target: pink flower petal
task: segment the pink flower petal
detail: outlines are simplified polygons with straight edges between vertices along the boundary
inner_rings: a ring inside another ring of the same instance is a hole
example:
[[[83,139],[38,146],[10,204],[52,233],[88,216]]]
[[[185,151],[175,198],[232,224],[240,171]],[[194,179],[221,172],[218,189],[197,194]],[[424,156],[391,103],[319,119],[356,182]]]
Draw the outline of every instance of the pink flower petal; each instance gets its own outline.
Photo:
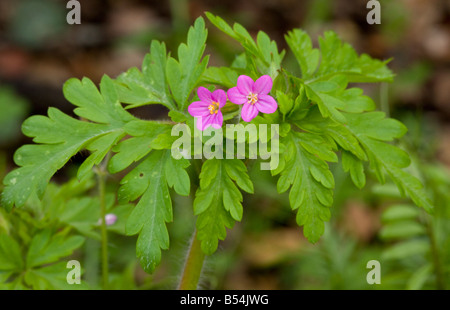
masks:
[[[274,98],[269,95],[258,95],[258,100],[255,104],[255,105],[258,110],[259,111],[263,113],[270,114],[275,112],[278,106],[277,103]]]
[[[199,87],[197,90],[197,94],[200,100],[206,103],[210,103],[212,99],[211,97],[211,93],[207,88],[203,87]]]
[[[205,116],[210,114],[210,112],[208,109],[209,103],[206,103],[202,101],[194,101],[196,102],[192,102],[188,107],[188,111],[190,115],[196,117],[201,116]]]
[[[273,85],[273,83],[271,77],[268,75],[264,75],[259,78],[256,81],[253,86],[253,93],[255,93],[259,95],[267,95],[270,91]]]
[[[233,87],[227,91],[228,99],[232,102],[236,104],[243,104],[247,102],[247,96],[243,94],[242,95],[238,88],[239,87]]]
[[[110,213],[105,215],[105,222],[107,226],[113,225],[117,220],[117,216],[114,214]]]
[[[204,121],[205,117],[198,117],[197,120],[196,125],[198,130],[203,131],[203,119]]]
[[[237,83],[237,88],[239,89],[240,93],[244,95],[248,95],[253,89],[254,81],[248,76],[244,75],[240,75],[238,78]]]
[[[211,123],[211,122],[213,115],[209,114],[210,115],[198,117],[197,120],[197,128],[202,131],[206,129]]]
[[[220,89],[218,89],[214,91],[211,96],[212,100],[219,103],[219,107],[221,108],[222,107],[226,104],[227,98],[227,96],[224,90]]]
[[[249,122],[258,115],[258,109],[253,105],[249,103],[247,103],[243,106],[241,114],[242,118],[245,122]]]
[[[223,116],[221,112],[220,111],[216,114],[215,114],[211,122],[211,126],[216,129],[218,129],[222,127],[223,123]]]
[[[210,126],[211,126],[216,129],[218,129],[222,127],[223,121],[223,116],[221,112],[220,111],[216,114],[211,114],[207,116],[202,117],[197,119],[197,128],[202,131],[206,129]]]
[[[214,121],[215,117],[215,114],[211,114],[211,115],[206,117],[204,122],[203,125],[203,129],[204,131],[207,127],[211,126]]]

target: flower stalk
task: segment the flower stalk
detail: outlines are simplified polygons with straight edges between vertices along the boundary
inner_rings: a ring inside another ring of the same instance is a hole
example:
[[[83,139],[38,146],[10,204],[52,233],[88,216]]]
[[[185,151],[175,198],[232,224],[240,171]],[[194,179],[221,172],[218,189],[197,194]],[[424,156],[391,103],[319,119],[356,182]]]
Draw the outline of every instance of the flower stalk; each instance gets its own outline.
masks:
[[[102,173],[98,173],[98,184],[100,204],[100,211],[101,223],[100,227],[101,231],[101,248],[102,280],[102,285],[103,289],[107,289],[109,276],[108,273],[108,250],[107,246],[108,242],[107,228],[105,216],[106,216],[105,191],[105,177]]]
[[[189,250],[189,251],[179,285],[178,290],[196,290],[198,286],[199,281],[203,267],[205,256],[201,248],[201,243],[197,237],[197,231],[195,231]]]
[[[105,197],[106,193],[105,187],[106,183],[106,167],[110,157],[110,153],[109,152],[103,161],[95,170],[97,175],[98,185],[98,190],[100,209],[100,220],[101,242],[101,263],[102,285],[102,289],[107,289],[109,284],[108,257],[108,238],[106,216],[107,214]]]

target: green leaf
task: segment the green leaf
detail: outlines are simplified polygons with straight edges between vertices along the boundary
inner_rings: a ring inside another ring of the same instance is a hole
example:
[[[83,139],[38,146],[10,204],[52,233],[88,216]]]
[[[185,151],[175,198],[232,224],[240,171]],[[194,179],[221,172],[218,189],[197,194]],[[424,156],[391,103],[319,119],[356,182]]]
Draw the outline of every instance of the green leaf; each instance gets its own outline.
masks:
[[[0,271],[19,271],[23,270],[24,264],[19,244],[15,241],[12,237],[2,233],[0,236]]]
[[[356,186],[361,189],[365,186],[366,180],[364,172],[364,168],[363,164],[360,160],[350,153],[345,151],[342,151],[342,165],[345,172],[349,172],[352,180],[355,185]]]
[[[173,111],[178,109],[182,111],[186,109],[189,97],[193,90],[200,81],[208,63],[209,56],[202,58],[204,52],[207,35],[203,18],[199,17],[194,24],[189,30],[187,38],[187,44],[180,44],[178,51],[178,60],[167,55],[165,44],[156,41],[152,41],[150,53],[145,58],[142,67],[142,72],[135,68],[130,69],[129,71],[119,76],[117,80],[119,93],[122,102],[129,104],[131,108],[154,103],[163,105]]]
[[[265,61],[256,65],[260,68],[265,68],[264,64],[268,64],[267,69],[263,69],[262,72],[268,74],[274,78],[278,75],[278,71],[279,71],[281,67],[281,63],[284,57],[285,52],[283,51],[279,54],[278,49],[276,42],[270,39],[268,35],[264,31],[259,31],[257,35],[257,45],[259,50],[262,55],[262,59],[260,59]]]
[[[95,239],[100,240],[100,235],[97,231],[93,230],[98,227],[101,216],[99,206],[100,202],[98,197],[82,197],[78,198],[74,198],[67,201],[62,207],[56,215],[56,219],[64,225],[67,225],[75,229],[85,236]],[[105,197],[107,210],[109,211],[115,202],[115,195],[109,192]]]
[[[231,88],[235,86],[239,75],[236,71],[230,68],[226,67],[208,67],[205,71],[202,77],[202,83],[205,83],[221,85],[228,88]]]
[[[125,111],[119,101],[116,89],[114,83],[106,74],[102,79],[100,85],[100,93],[92,81],[87,78],[83,78],[81,81],[74,78],[70,79],[64,84],[63,91],[67,100],[77,107],[74,111],[76,115],[91,121],[103,124],[122,125],[125,121],[129,121],[133,119],[132,115]],[[38,136],[35,140],[40,140]]]
[[[370,111],[375,110],[375,105],[374,101],[370,97],[363,95],[363,90],[360,88],[350,88],[338,93],[339,99],[346,103],[345,107],[345,111],[351,113],[361,113],[365,111]]]
[[[189,117],[184,113],[173,110],[168,113],[168,114],[172,121],[176,123],[181,123],[186,122],[190,119],[190,115]]]
[[[58,233],[52,236],[51,230],[47,229],[35,235],[31,241],[26,258],[26,262],[27,268],[30,268],[58,261],[62,257],[71,255],[75,249],[79,248],[84,242],[84,238],[80,236],[75,236],[67,237],[62,233]]]
[[[432,213],[434,209],[432,202],[429,196],[425,190],[421,181],[414,176],[398,168],[390,166],[392,167],[386,169],[387,173],[397,186],[403,196],[405,195],[409,196],[416,205],[425,209],[428,213]]]
[[[212,23],[219,29],[225,33],[229,36],[237,40],[239,39],[239,37],[235,32],[221,17],[217,16],[215,16],[209,12],[205,12],[205,14],[210,21]]]
[[[380,219],[384,222],[390,222],[394,221],[403,220],[414,219],[418,217],[420,213],[420,209],[417,209],[415,206],[411,205],[393,205],[386,209],[383,213]]]
[[[328,144],[318,136],[312,134],[293,132],[291,131],[281,142],[286,145],[286,150],[283,154],[284,156],[285,166],[281,173],[277,186],[278,192],[282,193],[291,187],[289,195],[289,199],[292,210],[298,209],[297,216],[297,222],[299,226],[304,226],[303,231],[305,236],[309,241],[314,243],[318,241],[320,237],[324,232],[324,222],[330,220],[330,212],[329,208],[333,202],[333,198],[334,178],[325,160],[334,159],[330,154],[334,154]]]
[[[93,231],[93,229],[100,218],[99,201],[90,197],[84,197],[82,198],[77,198],[69,200],[64,206],[64,208],[59,216],[59,220],[63,223],[70,226],[74,228],[82,234],[99,240],[99,234]]]
[[[92,171],[90,175],[81,181],[76,178],[71,179],[62,185],[59,186],[51,182],[47,188],[40,202],[42,205],[42,213],[44,213],[48,219],[52,221],[61,222],[65,214],[73,214],[87,206],[77,204],[80,198],[79,197],[88,194],[86,193],[96,185],[93,177],[94,173]],[[89,208],[84,212],[91,213],[92,208],[97,210],[99,217],[98,202],[91,203],[96,205]],[[90,198],[91,201],[96,199]],[[71,206],[67,207],[70,202]],[[72,210],[74,206],[76,210]]]
[[[426,231],[425,227],[418,223],[414,221],[403,220],[405,221],[398,221],[391,223],[387,224],[381,229],[380,233],[380,237],[385,240],[400,239],[405,239],[417,236],[425,235]]]
[[[390,70],[386,66],[389,61],[382,61],[372,58],[366,54],[359,56],[349,43],[343,43],[336,33],[329,31],[325,32],[323,37],[319,37],[319,43],[320,49],[316,49],[312,47],[311,39],[305,32],[299,29],[296,29],[287,33],[285,38],[300,66],[302,74],[302,79],[307,82],[318,81],[326,81],[338,75],[344,76],[348,82],[391,82],[394,76]]]
[[[178,49],[178,61],[171,57],[167,60],[166,73],[167,77],[173,97],[178,104],[179,110],[185,110],[187,106],[189,96],[194,88],[199,82],[205,70],[208,63],[209,57],[207,56],[202,60],[203,53],[204,53],[207,34],[203,18],[199,17],[195,22],[194,26],[190,28],[188,33],[187,44],[181,44]]]
[[[235,221],[239,221],[242,219],[243,211],[242,203],[243,197],[237,186],[250,193],[253,193],[253,186],[247,174],[247,169],[241,160],[234,159],[210,159],[204,162],[200,175],[200,186],[196,193],[194,204],[194,213],[198,215],[197,222],[197,236],[201,243],[201,247],[204,253],[209,255],[215,252],[218,246],[218,241],[226,238],[226,228],[232,228]]]
[[[324,93],[319,92],[314,90],[311,86],[305,85],[306,94],[311,100],[317,104],[321,113],[325,117],[329,117],[335,121],[341,123],[346,123],[346,118],[337,110],[345,110],[346,106],[345,102],[342,101],[337,98]]]
[[[367,157],[358,140],[354,136],[353,134],[347,127],[328,118],[324,118],[319,112],[318,108],[312,107],[311,108],[305,118],[294,122],[300,129],[322,136],[328,140],[332,140],[343,149],[351,153],[359,159],[365,161]]]
[[[8,281],[11,276],[14,273],[11,271],[6,271],[0,270],[0,290],[3,290],[10,289],[11,282]]]
[[[418,255],[423,255],[427,253],[430,249],[429,240],[425,239],[414,239],[398,243],[383,251],[382,255],[382,259],[387,260],[403,259],[406,258]]]
[[[229,26],[223,19],[208,12],[205,12],[207,18],[220,30],[240,43],[245,50],[246,65],[252,64],[253,68],[248,68],[247,73],[250,69],[253,73],[251,74],[255,78],[261,74],[268,74],[274,79],[275,79],[281,67],[281,63],[284,57],[285,52],[283,51],[279,54],[277,45],[275,41],[271,41],[267,34],[261,31],[258,32],[256,42],[245,28],[240,23],[234,23],[233,27]]]
[[[24,281],[35,290],[70,290],[83,289],[85,290],[89,288],[83,280],[80,284],[72,285],[68,284],[67,279],[67,273],[71,270],[67,268],[67,262],[60,262],[52,265],[34,269],[29,269],[25,274]]]
[[[318,76],[322,76],[339,73],[359,73],[360,69],[355,64],[357,60],[357,55],[354,49],[347,43],[343,43],[337,35],[337,34],[331,31],[325,32],[323,37],[319,37],[319,43],[321,54],[321,62],[317,74]]]
[[[141,160],[146,155],[154,148],[154,141],[161,135],[170,133],[172,126],[168,124],[164,124],[151,121],[136,120],[128,123],[124,126],[124,131],[132,137],[124,140],[117,144],[112,150],[117,153],[111,158],[108,164],[108,170],[112,173],[116,173],[123,170],[129,166],[134,162]]]
[[[111,290],[135,290],[137,287],[136,278],[135,273],[136,275],[136,265],[135,261],[130,261],[132,262],[127,262],[127,266],[126,264],[124,270],[119,273],[111,274],[109,283],[108,288]]]
[[[128,218],[126,225],[126,234],[131,235],[139,234],[137,242],[136,251],[142,266],[147,272],[153,272],[156,266],[160,263],[161,257],[161,249],[166,250],[169,246],[169,235],[165,224],[172,221],[173,217],[171,200],[169,190],[169,186],[173,186],[175,190],[180,194],[185,195],[189,193],[189,179],[184,169],[189,164],[185,159],[175,160],[171,155],[170,149],[163,151],[153,151],[135,168],[122,179],[118,194],[120,201],[133,201],[140,197],[139,201]],[[174,173],[176,176],[168,174]]]
[[[172,188],[180,195],[184,196],[188,196],[190,191],[190,181],[189,176],[185,169],[190,165],[189,161],[183,158],[177,160],[170,156],[170,158],[165,163],[165,175],[167,180],[167,184]],[[167,150],[167,155],[169,152]]]
[[[417,205],[424,208],[428,212],[432,212],[433,207],[430,199],[424,189],[420,181],[412,175],[401,169],[410,165],[410,159],[407,153],[394,145],[386,143],[382,141],[391,141],[395,138],[401,137],[406,131],[406,127],[398,121],[386,118],[384,112],[371,112],[362,114],[354,114],[346,113],[345,116],[348,122],[348,128],[362,145],[369,159],[371,167],[381,183],[385,183],[384,172],[386,172],[398,187],[402,195],[408,195],[414,202]]]
[[[250,178],[247,173],[247,168],[243,162],[238,160],[229,160],[231,161],[226,161],[225,166],[226,171],[229,177],[243,190],[248,193],[254,193],[253,184]]]
[[[421,289],[432,274],[433,269],[433,265],[431,264],[425,264],[425,265],[417,269],[410,278],[407,283],[406,288],[408,290],[419,290]]]
[[[356,66],[360,68],[360,73],[352,74],[349,79],[349,82],[357,83],[380,82],[392,82],[394,75],[391,71],[387,66],[391,59],[383,61],[376,59],[371,58],[368,54],[361,54],[357,62],[356,61]]]
[[[276,96],[279,107],[281,113],[285,115],[289,113],[292,109],[294,105],[294,100],[287,95],[282,92],[278,91],[276,91]]]
[[[133,108],[149,104],[161,104],[170,109],[175,109],[175,105],[172,100],[167,81],[166,72],[167,54],[165,44],[154,40],[151,42],[150,53],[145,56],[142,66],[142,72],[135,68],[131,68],[126,72],[121,74],[116,80],[119,97],[121,102],[129,104],[128,108]]]
[[[371,82],[392,81],[393,75],[391,71],[386,67],[387,61],[381,61],[371,58],[366,54],[364,54],[359,57],[350,44],[342,42],[335,32],[327,31],[324,36],[319,38],[319,42],[321,55],[321,60],[319,68],[314,76],[315,80],[321,79],[324,80],[335,75],[342,74],[346,76],[349,82]]]
[[[78,173],[80,179],[86,175],[94,164],[98,164],[117,141],[126,134],[122,129],[126,122],[132,121],[134,117],[124,110],[118,100],[114,85],[109,77],[104,76],[100,85],[101,94],[89,79],[85,78],[81,81],[76,79],[70,79],[64,86],[64,93],[67,99],[77,107],[74,112],[79,116],[85,118],[91,122],[81,121],[70,117],[55,108],[49,108],[47,116],[32,116],[25,121],[22,126],[23,133],[32,138],[36,144],[21,146],[14,155],[14,161],[20,168],[14,170],[7,175],[4,180],[5,189],[2,196],[3,205],[10,210],[14,205],[23,206],[30,195],[35,191],[41,197],[51,177],[68,162],[70,158],[85,148],[93,152],[81,166]]]
[[[295,136],[300,139],[297,140],[305,150],[321,159],[321,160],[331,162],[337,162],[338,160],[337,155],[332,151],[332,146],[319,136],[311,134],[305,133],[299,133]]]
[[[296,58],[300,66],[302,74],[302,78],[306,80],[310,78],[314,73],[319,63],[320,51],[312,47],[312,43],[310,38],[307,33],[299,29],[295,29],[287,33],[285,39]]]
[[[360,114],[346,114],[346,118],[351,121],[351,126],[355,131],[359,132],[363,135],[373,139],[384,141],[393,141],[394,139],[402,137],[407,131],[407,129],[402,123],[397,120],[389,118],[386,118],[385,113],[377,111],[377,112],[366,113]]]
[[[100,164],[103,159],[111,149],[113,145],[114,147],[124,136],[123,131],[119,131],[99,137],[87,145],[86,149],[92,152],[92,153],[79,167],[77,175],[78,179],[81,179],[88,175],[92,169],[93,166]]]
[[[364,111],[370,111],[374,109],[375,105],[370,97],[364,96],[362,95],[363,91],[357,88],[352,88],[344,90],[337,88],[337,84],[333,82],[314,82],[305,86],[306,94],[311,100],[317,104],[321,113],[325,117],[329,117],[339,123],[347,123],[346,119],[340,111],[343,111],[353,113],[360,113]]]

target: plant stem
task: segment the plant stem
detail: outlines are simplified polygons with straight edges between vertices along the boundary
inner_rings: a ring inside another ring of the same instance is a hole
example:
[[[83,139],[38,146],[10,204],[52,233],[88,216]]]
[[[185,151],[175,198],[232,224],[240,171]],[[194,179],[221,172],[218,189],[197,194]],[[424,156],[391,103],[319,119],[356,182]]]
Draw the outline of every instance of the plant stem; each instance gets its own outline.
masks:
[[[107,228],[105,218],[106,214],[105,191],[105,177],[103,171],[99,171],[97,175],[98,175],[98,187],[100,204],[101,230],[101,253],[102,275],[102,285],[103,289],[107,289],[108,285],[108,242]]]
[[[436,278],[436,285],[438,290],[444,290],[445,288],[444,278],[440,260],[440,256],[439,249],[437,245],[435,234],[433,230],[433,227],[430,219],[427,224],[428,224],[427,227],[428,235],[430,239],[431,252],[433,260],[433,264]]]
[[[111,156],[111,152],[108,152],[100,165],[94,171],[96,172],[98,179],[98,191],[100,207],[100,215],[101,223],[100,221],[101,239],[101,259],[102,281],[102,288],[107,290],[109,285],[108,264],[108,237],[106,221],[106,214],[105,189],[107,170],[107,165]]]
[[[203,266],[205,255],[201,248],[201,242],[197,238],[197,231],[195,231],[191,244],[181,279],[178,289],[183,290],[196,290],[198,285]]]

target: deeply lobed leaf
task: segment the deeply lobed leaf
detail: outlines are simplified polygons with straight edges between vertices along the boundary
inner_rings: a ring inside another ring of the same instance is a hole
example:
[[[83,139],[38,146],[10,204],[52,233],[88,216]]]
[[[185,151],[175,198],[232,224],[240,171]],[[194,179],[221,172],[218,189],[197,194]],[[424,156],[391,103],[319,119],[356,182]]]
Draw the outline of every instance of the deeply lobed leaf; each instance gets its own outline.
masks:
[[[198,215],[197,222],[197,235],[201,243],[202,250],[207,254],[211,254],[217,250],[219,240],[224,240],[226,236],[226,228],[232,228],[235,221],[239,221],[242,219],[243,211],[242,203],[243,197],[238,187],[247,192],[253,193],[253,185],[247,173],[247,169],[241,160],[233,159],[210,159],[204,162],[200,176],[200,186],[196,193],[194,204],[194,213]]]
[[[156,266],[160,263],[161,257],[161,249],[166,250],[169,246],[169,235],[165,224],[172,221],[172,204],[169,191],[169,186],[172,186],[178,194],[185,195],[189,195],[190,181],[185,169],[189,164],[186,159],[175,160],[171,155],[170,150],[154,150],[135,168],[122,179],[118,194],[120,201],[133,201],[139,198],[138,203],[131,213],[127,221],[126,228],[126,233],[129,235],[139,234],[136,247],[136,253],[140,260],[142,267],[148,272],[153,272]]]
[[[333,202],[333,198],[334,178],[325,160],[337,161],[336,155],[331,150],[331,146],[324,140],[312,134],[292,132],[282,141],[286,146],[286,151],[283,153],[285,164],[282,170],[277,185],[277,189],[279,193],[284,192],[290,188],[289,199],[292,209],[297,210],[297,224],[304,227],[303,232],[306,238],[311,242],[316,243],[324,231],[324,222],[329,220],[330,216],[329,208]],[[330,157],[331,154],[335,155]]]
[[[15,152],[14,161],[19,167],[8,174],[3,181],[5,189],[2,195],[2,202],[7,209],[11,209],[14,205],[23,206],[30,195],[35,191],[41,197],[52,176],[68,162],[70,158],[85,148],[93,152],[80,167],[78,173],[78,178],[83,178],[90,170],[94,164],[99,164],[106,154],[125,134],[123,128],[126,123],[135,118],[123,109],[118,99],[114,84],[109,77],[104,76],[100,85],[100,93],[92,82],[86,78],[82,80],[70,79],[64,86],[64,94],[69,101],[76,106],[75,113],[91,122],[82,121],[74,119],[55,108],[49,108],[47,116],[32,116],[23,123],[22,130],[25,135],[32,137],[35,144],[22,146]]]

